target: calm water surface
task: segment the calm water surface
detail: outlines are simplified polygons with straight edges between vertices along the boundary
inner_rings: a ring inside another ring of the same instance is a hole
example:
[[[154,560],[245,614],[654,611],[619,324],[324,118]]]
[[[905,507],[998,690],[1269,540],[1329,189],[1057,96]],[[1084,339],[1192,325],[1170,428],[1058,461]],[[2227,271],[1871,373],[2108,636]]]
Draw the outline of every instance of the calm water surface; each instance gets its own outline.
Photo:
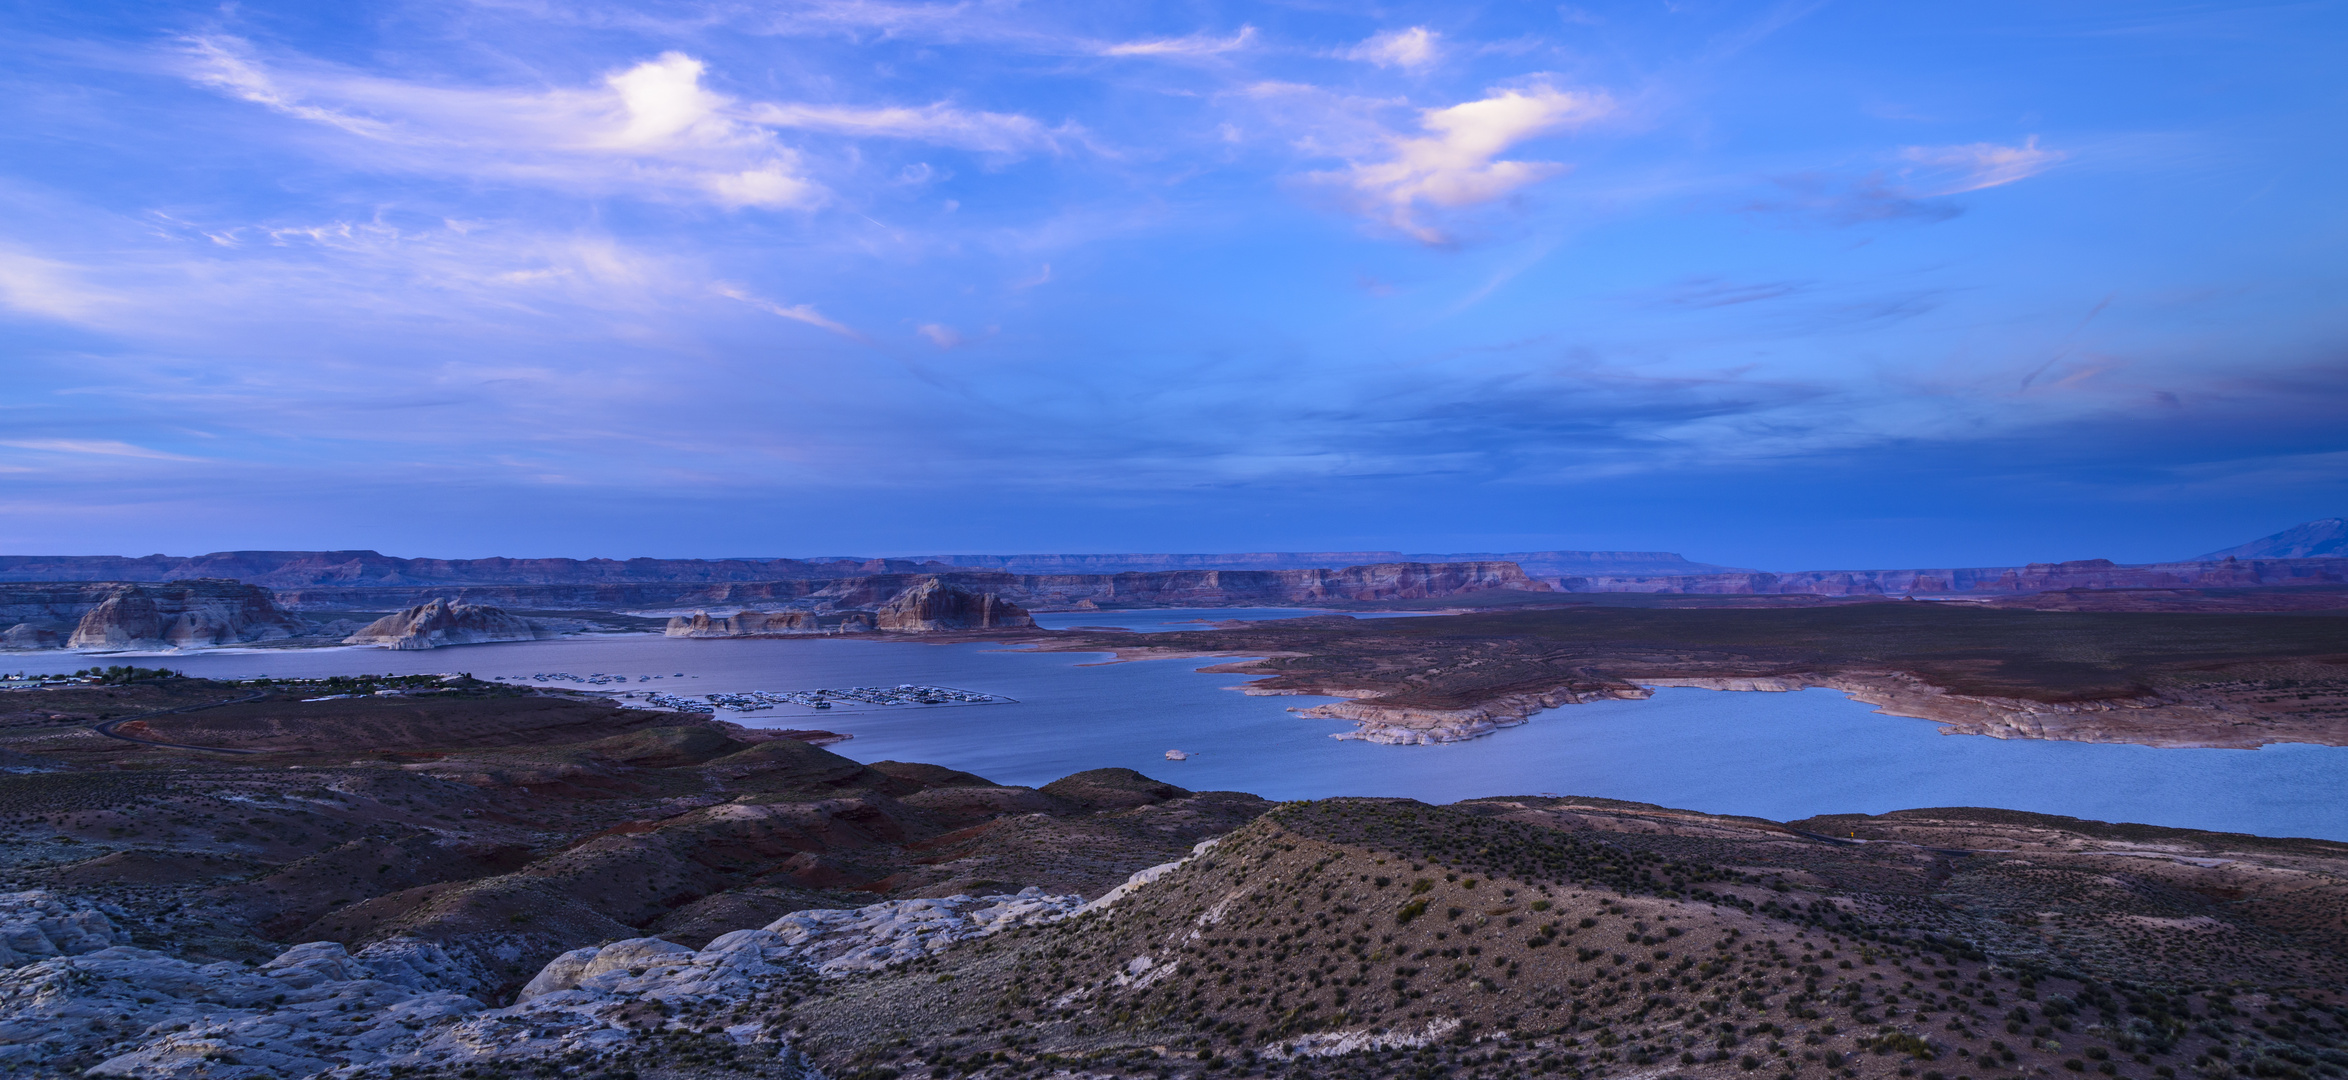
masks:
[[[1165,660],[1101,665],[1101,654],[1035,653],[985,645],[928,645],[847,640],[698,641],[647,636],[615,636],[398,653],[373,649],[219,652],[148,659],[29,653],[0,660],[8,670],[65,671],[94,662],[164,664],[193,674],[226,677],[466,671],[527,681],[533,672],[684,675],[629,686],[680,693],[930,683],[1008,696],[1016,703],[957,707],[808,710],[789,706],[725,718],[757,726],[828,728],[856,736],[832,748],[858,760],[909,759],[965,769],[1004,783],[1037,785],[1081,769],[1124,765],[1194,789],[1242,790],[1281,799],[1350,794],[1391,795],[1441,802],[1486,795],[1557,793],[1601,796],[1783,820],[1823,813],[1963,805],[2004,807],[2108,820],[2348,840],[2348,749],[2291,745],[2252,750],[2171,749],[1940,735],[1932,722],[1882,716],[1832,690],[1768,694],[1666,688],[1649,701],[1610,701],[1557,709],[1482,740],[1434,747],[1388,747],[1327,738],[1350,724],[1298,717],[1287,710],[1331,699],[1247,696],[1230,690],[1242,677],[1195,672],[1201,661]],[[1220,608],[1207,612],[1067,613],[1050,621],[1156,630],[1208,626],[1185,619],[1248,617]],[[1180,763],[1163,758],[1169,748],[1196,755]]]

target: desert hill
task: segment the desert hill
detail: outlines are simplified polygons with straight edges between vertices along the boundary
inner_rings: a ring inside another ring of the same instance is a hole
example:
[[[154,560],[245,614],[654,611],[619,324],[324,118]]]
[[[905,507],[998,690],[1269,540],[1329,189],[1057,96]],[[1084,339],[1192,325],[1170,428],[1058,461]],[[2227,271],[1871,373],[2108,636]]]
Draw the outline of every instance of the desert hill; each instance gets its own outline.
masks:
[[[592,1077],[1363,1077],[2033,1077],[2086,1071],[2128,1080],[2328,1077],[2347,1065],[2340,993],[2348,983],[2348,846],[1958,808],[1774,822],[1588,798],[1498,797],[1439,806],[1382,798],[1273,805],[1244,793],[1194,792],[1126,769],[1094,770],[1028,789],[933,765],[859,761],[772,734],[568,695],[420,678],[261,686],[170,680],[0,693],[0,1063],[18,1075]]]

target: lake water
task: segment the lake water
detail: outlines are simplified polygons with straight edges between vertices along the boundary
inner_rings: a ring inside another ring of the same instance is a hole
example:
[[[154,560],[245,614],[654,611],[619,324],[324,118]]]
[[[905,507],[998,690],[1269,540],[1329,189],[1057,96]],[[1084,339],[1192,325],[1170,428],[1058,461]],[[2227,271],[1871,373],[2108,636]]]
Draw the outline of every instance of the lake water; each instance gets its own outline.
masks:
[[[1783,820],[1823,813],[1970,805],[2229,831],[2348,840],[2348,748],[2283,745],[2254,750],[2174,749],[1940,735],[1932,722],[1883,716],[1828,689],[1772,694],[1665,688],[1648,701],[1609,701],[1557,709],[1484,739],[1440,746],[1394,747],[1328,738],[1351,724],[1298,717],[1289,711],[1331,699],[1246,696],[1230,689],[1242,676],[1197,673],[1197,659],[1101,664],[1101,654],[1037,653],[979,644],[935,645],[838,639],[703,641],[632,635],[398,652],[373,649],[219,652],[148,658],[29,653],[0,659],[5,670],[64,672],[95,662],[161,664],[202,676],[231,677],[467,671],[486,678],[558,671],[669,676],[628,686],[682,694],[927,683],[1006,696],[1012,703],[951,707],[779,708],[723,718],[757,726],[826,728],[856,736],[831,748],[856,759],[934,762],[1013,784],[1037,785],[1078,770],[1123,765],[1193,789],[1243,790],[1279,800],[1350,794],[1406,796],[1437,803],[1488,795],[1557,793],[1608,797]],[[1297,611],[1063,613],[1049,622],[1156,630],[1210,625],[1186,620],[1297,615]],[[1164,759],[1170,748],[1196,755],[1184,762]]]

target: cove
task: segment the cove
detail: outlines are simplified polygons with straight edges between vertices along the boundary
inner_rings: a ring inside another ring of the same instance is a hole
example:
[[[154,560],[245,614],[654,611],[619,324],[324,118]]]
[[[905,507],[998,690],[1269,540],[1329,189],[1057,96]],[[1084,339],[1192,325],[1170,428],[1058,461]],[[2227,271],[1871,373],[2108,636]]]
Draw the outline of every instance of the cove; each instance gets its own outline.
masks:
[[[831,748],[863,762],[890,759],[938,763],[1011,784],[1038,785],[1078,770],[1122,765],[1192,789],[1241,790],[1281,800],[1371,794],[1444,802],[1475,797],[1551,793],[1605,797],[1781,820],[1831,813],[1943,806],[1981,806],[2201,829],[2348,840],[2348,748],[2282,745],[2253,750],[2184,749],[1940,735],[1934,722],[1884,716],[1830,689],[1767,694],[1664,687],[1646,701],[1605,701],[1551,710],[1485,739],[1437,746],[1392,747],[1327,738],[1351,725],[1289,713],[1329,698],[1251,697],[1231,690],[1243,677],[1197,672],[1201,659],[1103,664],[1101,653],[1039,653],[984,644],[931,645],[857,640],[692,640],[622,635],[409,652],[362,649],[213,652],[145,658],[36,653],[0,660],[10,670],[64,672],[95,663],[141,663],[223,678],[463,671],[524,682],[535,672],[684,675],[628,687],[683,693],[927,682],[1012,697],[1015,703],[941,708],[798,709],[720,716],[754,726],[827,728],[856,736]],[[1172,629],[1190,613],[1152,612],[1146,629]],[[1196,755],[1184,762],[1163,757],[1174,748]]]

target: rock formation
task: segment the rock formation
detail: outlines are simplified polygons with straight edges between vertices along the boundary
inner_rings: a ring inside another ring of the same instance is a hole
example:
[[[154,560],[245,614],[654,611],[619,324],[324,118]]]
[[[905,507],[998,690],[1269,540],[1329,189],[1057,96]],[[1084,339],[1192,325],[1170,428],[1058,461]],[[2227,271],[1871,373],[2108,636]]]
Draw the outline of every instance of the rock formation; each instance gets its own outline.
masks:
[[[876,628],[884,633],[920,633],[960,630],[1031,628],[1036,624],[1026,610],[992,592],[974,592],[930,578],[896,596],[880,609],[875,618]]]
[[[231,581],[195,580],[159,585],[127,583],[57,586],[11,586],[0,590],[0,608],[18,616],[18,621],[2,632],[8,648],[44,648],[60,643],[71,649],[98,651],[189,649],[295,637],[310,629],[302,619],[278,607],[267,590]],[[74,624],[70,634],[60,634],[60,624],[69,617]]]
[[[536,640],[541,636],[536,627],[528,620],[494,607],[468,604],[460,601],[435,600],[382,618],[343,640],[349,644],[371,644],[397,650],[421,650],[450,645]]]
[[[816,616],[809,612],[763,612],[744,610],[731,617],[713,617],[705,612],[696,612],[690,617],[671,617],[664,633],[670,637],[711,638],[800,635],[822,632]]]
[[[299,944],[253,969],[231,962],[202,965],[128,945],[109,924],[62,957],[56,950],[0,978],[0,1062],[12,1067],[105,1054],[87,1076],[147,1078],[205,1075],[311,1076],[359,1065],[379,1070],[428,1065],[452,1070],[477,1064],[550,1060],[573,1054],[598,1058],[634,1047],[646,1003],[667,1012],[704,1000],[744,1000],[772,985],[883,969],[937,954],[955,943],[1064,919],[1086,904],[1080,895],[1050,895],[1031,887],[1017,894],[890,901],[855,909],[796,911],[763,928],[729,932],[697,950],[651,936],[566,952],[546,965],[508,1008],[490,1008],[478,997],[480,978],[466,963],[429,942],[394,937],[353,953],[333,940]],[[753,1022],[724,1029],[723,1044],[778,1056],[787,1052],[769,1025]],[[216,1072],[226,1061],[268,1072]]]

